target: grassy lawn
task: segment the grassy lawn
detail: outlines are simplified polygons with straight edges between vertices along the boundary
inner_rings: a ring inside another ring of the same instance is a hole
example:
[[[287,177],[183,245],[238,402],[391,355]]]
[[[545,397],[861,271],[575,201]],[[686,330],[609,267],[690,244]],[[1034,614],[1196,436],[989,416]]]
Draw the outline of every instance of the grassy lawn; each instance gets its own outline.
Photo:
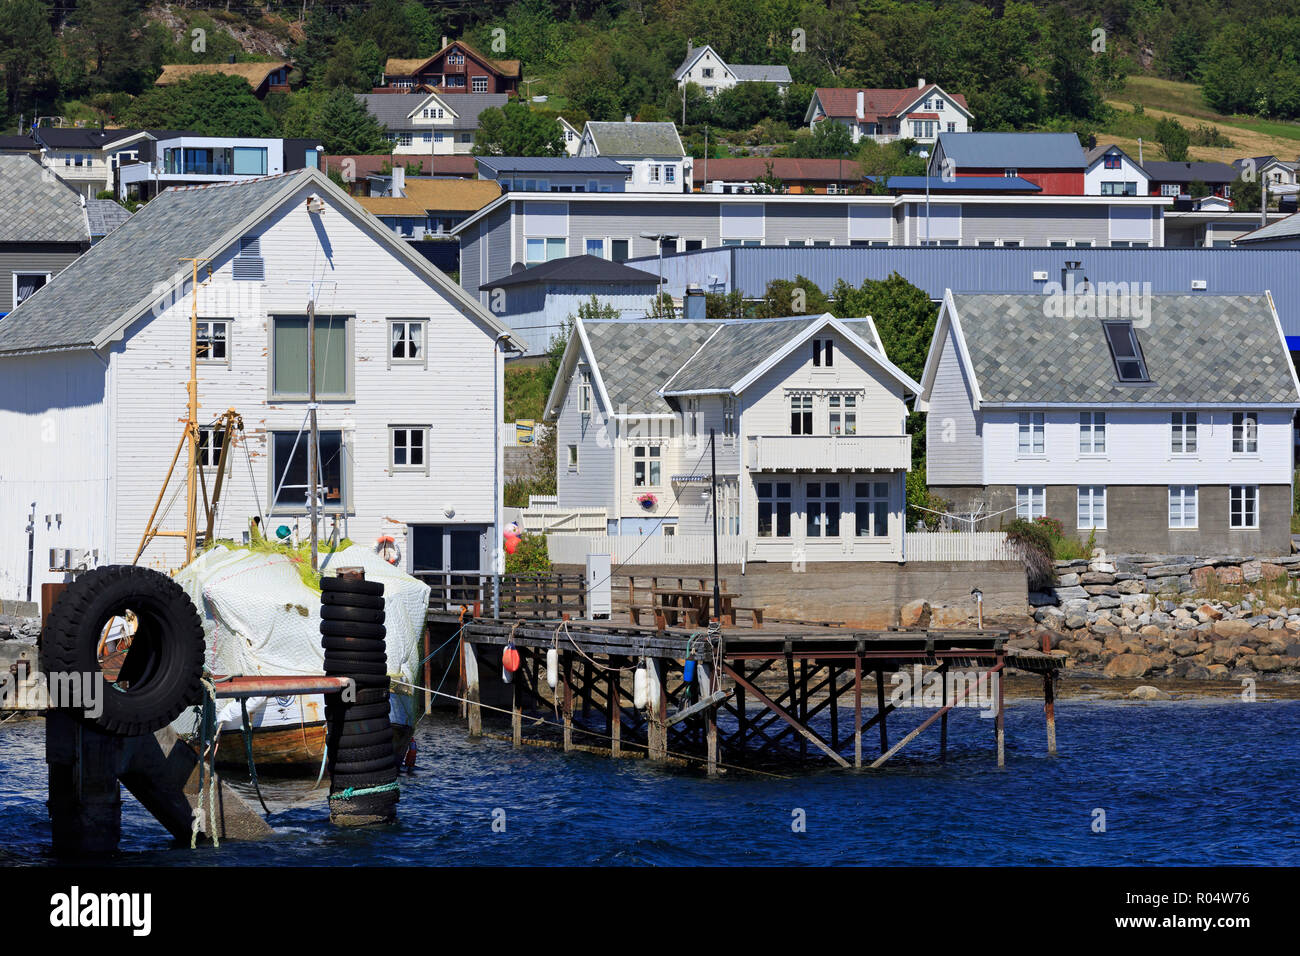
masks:
[[[540,420],[553,379],[547,362],[538,365],[511,367],[506,368],[504,379],[505,391],[504,421],[516,421],[520,419]]]

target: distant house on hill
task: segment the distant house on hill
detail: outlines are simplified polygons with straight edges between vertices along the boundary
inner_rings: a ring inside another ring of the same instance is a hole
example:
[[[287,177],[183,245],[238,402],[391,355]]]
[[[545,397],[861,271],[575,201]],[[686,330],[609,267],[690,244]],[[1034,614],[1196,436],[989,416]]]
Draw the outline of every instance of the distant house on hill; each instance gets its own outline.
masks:
[[[375,91],[435,91],[449,93],[516,94],[521,74],[521,62],[516,59],[492,59],[460,40],[448,42],[444,36],[442,48],[431,56],[423,58],[391,58],[387,60],[382,83]]]
[[[288,77],[293,64],[288,61],[270,61],[264,62],[221,63],[215,64],[166,64],[162,67],[163,73],[154,81],[157,86],[173,85],[199,75],[218,75],[237,76],[247,81],[257,97],[262,98],[271,92],[290,92]]]
[[[866,138],[882,144],[909,137],[919,143],[932,143],[941,132],[966,132],[974,118],[962,94],[950,94],[937,85],[919,79],[917,87],[900,89],[822,88],[815,90],[805,115],[805,121],[812,130],[821,122],[828,120],[841,123],[849,127],[855,144]]]
[[[503,106],[509,101],[505,93],[480,93],[452,95],[444,90],[437,93],[402,91],[357,94],[357,98],[376,119],[386,127],[394,155],[404,156],[468,154],[472,151],[481,113],[484,109]]]
[[[686,58],[673,75],[680,89],[690,83],[698,84],[708,96],[712,96],[721,91],[745,82],[758,82],[774,84],[782,92],[793,81],[788,66],[770,64],[760,65],[728,64],[709,44],[695,48],[689,43]]]

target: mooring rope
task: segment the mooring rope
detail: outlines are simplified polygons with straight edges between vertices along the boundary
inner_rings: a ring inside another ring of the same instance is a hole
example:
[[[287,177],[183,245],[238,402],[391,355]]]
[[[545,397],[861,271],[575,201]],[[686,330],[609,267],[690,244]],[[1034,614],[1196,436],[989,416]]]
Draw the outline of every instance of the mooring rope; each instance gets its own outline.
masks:
[[[398,782],[394,782],[386,784],[373,786],[359,789],[350,787],[342,791],[329,795],[329,800],[347,799],[376,793],[400,790],[400,786]]]
[[[197,839],[203,824],[206,804],[209,834],[215,848],[221,846],[217,829],[217,789],[215,767],[217,731],[215,721],[216,687],[211,675],[205,672],[201,680],[208,698],[197,706],[200,738],[199,765],[199,784],[196,804],[192,813],[192,825],[190,846],[192,850],[197,848]],[[209,723],[205,716],[209,700],[212,706],[214,717],[211,726],[212,733],[209,737]],[[207,779],[206,790],[204,779],[206,773]]]
[[[254,760],[252,744],[251,724],[247,707],[247,698],[240,698],[242,721],[242,729],[248,766],[251,780],[257,796],[265,815],[269,816],[271,812],[268,807],[261,792]]]

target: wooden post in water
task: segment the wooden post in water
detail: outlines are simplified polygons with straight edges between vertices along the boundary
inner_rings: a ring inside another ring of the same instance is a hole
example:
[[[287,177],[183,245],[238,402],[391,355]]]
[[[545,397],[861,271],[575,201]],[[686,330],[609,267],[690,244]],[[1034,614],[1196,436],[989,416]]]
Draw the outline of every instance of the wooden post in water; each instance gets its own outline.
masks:
[[[1055,755],[1057,751],[1054,704],[1054,674],[1049,670],[1044,675],[1044,709],[1047,738],[1047,747],[1049,755]],[[1051,651],[1050,636],[1045,630],[1041,638],[1042,649],[1045,654]]]
[[[621,671],[614,669],[609,673],[607,686],[609,722],[609,732],[612,757],[616,758],[621,755]],[[615,667],[619,659],[611,658],[610,663],[611,667]]]
[[[876,683],[876,689],[881,751],[882,755],[888,751],[889,747],[886,720],[886,710],[882,669],[877,669],[875,673]]]
[[[524,662],[521,658],[521,666],[514,676],[512,684],[512,709],[511,714],[512,736],[512,744],[515,748],[522,746],[522,697],[521,684],[524,679],[526,671]]]
[[[665,662],[659,658],[646,658],[648,714],[647,733],[648,758],[653,761],[664,761],[667,755],[667,730],[666,719],[667,699],[665,683]]]
[[[709,776],[717,776],[718,770],[717,706],[711,706],[706,709],[705,718],[706,753],[707,757],[707,772]],[[697,665],[700,697],[706,698],[713,694],[715,687],[715,676],[710,665],[701,662]]]
[[[572,663],[571,656],[566,652],[561,652],[560,679],[563,685],[562,721],[563,725],[563,749],[567,752],[572,749],[572,714],[573,710],[572,677]]]
[[[854,768],[860,768],[862,764],[862,654],[860,650],[855,654],[854,673],[854,702],[855,712],[854,735]]]
[[[945,709],[942,714],[940,725],[940,761],[945,763],[946,759],[948,729],[948,711]],[[945,661],[939,665],[939,673],[942,684],[942,701],[944,708],[949,704],[948,693],[948,665]]]
[[[480,703],[480,687],[479,660],[475,645],[469,641],[463,641],[463,662],[466,686],[464,696],[466,701],[469,736],[474,737],[482,736],[482,717]]]
[[[1004,717],[1003,667],[1005,660],[1004,652],[999,651],[997,659],[999,670],[995,676],[997,700],[997,712],[995,721],[997,746],[997,761],[999,769],[1005,766],[1005,740]]]

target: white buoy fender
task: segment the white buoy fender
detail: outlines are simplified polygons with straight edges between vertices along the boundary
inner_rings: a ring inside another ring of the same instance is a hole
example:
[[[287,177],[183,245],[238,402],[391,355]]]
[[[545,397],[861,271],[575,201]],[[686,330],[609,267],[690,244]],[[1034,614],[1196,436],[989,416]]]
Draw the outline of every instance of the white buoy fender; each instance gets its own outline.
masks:
[[[648,676],[644,665],[637,668],[634,673],[634,705],[636,709],[643,709],[647,706],[648,700]]]
[[[546,660],[546,678],[548,686],[552,689],[556,689],[558,682],[558,651],[554,648],[547,649]]]
[[[511,684],[513,681],[514,674],[503,665],[502,670],[502,682],[505,684]]]

